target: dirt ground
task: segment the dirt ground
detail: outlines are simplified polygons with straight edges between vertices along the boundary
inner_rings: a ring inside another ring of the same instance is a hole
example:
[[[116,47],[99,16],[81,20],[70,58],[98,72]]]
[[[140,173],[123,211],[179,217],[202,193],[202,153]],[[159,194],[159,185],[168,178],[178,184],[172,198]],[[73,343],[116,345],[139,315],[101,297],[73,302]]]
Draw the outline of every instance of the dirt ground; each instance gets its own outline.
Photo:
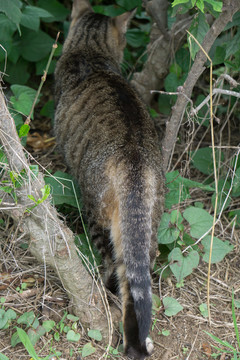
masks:
[[[165,360],[169,359],[190,360],[210,359],[215,351],[210,345],[218,345],[204,332],[206,331],[218,337],[223,341],[228,341],[232,346],[237,347],[237,342],[233,323],[231,307],[231,299],[232,289],[234,289],[236,300],[239,296],[240,284],[240,269],[239,234],[237,230],[231,240],[235,245],[234,251],[226,256],[222,262],[212,266],[210,295],[211,307],[211,324],[200,314],[199,305],[207,302],[207,264],[202,261],[197,269],[185,279],[183,287],[177,289],[175,280],[173,276],[159,282],[157,277],[154,278],[153,290],[155,294],[163,296],[172,296],[183,306],[183,310],[173,317],[165,317],[163,307],[153,318],[153,324],[150,334],[154,343],[154,353],[151,357],[152,360]],[[56,276],[50,269],[45,269],[43,265],[36,263],[35,259],[25,250],[18,246],[25,241],[20,235],[18,230],[9,218],[4,218],[4,226],[1,224],[2,260],[0,277],[0,297],[6,298],[5,309],[11,308],[19,315],[32,310],[40,321],[50,319],[59,322],[63,316],[64,310],[69,310],[67,297]],[[90,341],[84,333],[78,343],[71,343],[66,340],[66,336],[61,336],[58,342],[53,340],[51,334],[47,334],[40,339],[35,347],[36,352],[42,357],[50,354],[52,348],[62,352],[60,359],[81,359],[79,349],[86,343]],[[25,359],[31,358],[21,344],[11,348],[11,337],[15,329],[11,326],[5,330],[0,330],[0,351],[12,360]],[[95,342],[96,352],[86,359],[99,359],[104,353],[104,344]],[[21,294],[15,289],[25,281],[29,287]],[[112,345],[115,349],[120,340],[119,335],[115,332]],[[232,359],[226,355],[219,355],[216,359],[225,360]],[[236,309],[237,322],[240,322],[240,311]],[[162,335],[162,330],[169,330],[169,336]],[[126,359],[121,355],[115,356],[109,355],[113,359],[117,358]],[[77,330],[81,332],[80,325]],[[50,359],[57,359],[57,356]]]

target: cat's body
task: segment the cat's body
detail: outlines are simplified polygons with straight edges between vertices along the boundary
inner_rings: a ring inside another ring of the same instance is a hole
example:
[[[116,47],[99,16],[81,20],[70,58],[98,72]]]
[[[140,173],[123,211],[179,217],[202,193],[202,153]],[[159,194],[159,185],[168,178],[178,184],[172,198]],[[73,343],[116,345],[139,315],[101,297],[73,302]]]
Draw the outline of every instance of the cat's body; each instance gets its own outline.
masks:
[[[124,345],[126,354],[135,359],[143,359],[152,352],[152,344],[148,338],[151,316],[151,281],[150,270],[155,258],[157,246],[156,234],[163,206],[163,179],[161,171],[161,160],[158,137],[152,120],[135,91],[121,75],[119,65],[125,43],[124,36],[131,13],[126,13],[114,19],[94,13],[86,0],[74,0],[71,27],[63,49],[63,53],[57,65],[55,73],[55,98],[56,102],[55,125],[56,138],[64,154],[66,162],[80,184],[92,239],[104,257],[106,266],[105,283],[110,286],[113,279],[117,277],[123,309]]]

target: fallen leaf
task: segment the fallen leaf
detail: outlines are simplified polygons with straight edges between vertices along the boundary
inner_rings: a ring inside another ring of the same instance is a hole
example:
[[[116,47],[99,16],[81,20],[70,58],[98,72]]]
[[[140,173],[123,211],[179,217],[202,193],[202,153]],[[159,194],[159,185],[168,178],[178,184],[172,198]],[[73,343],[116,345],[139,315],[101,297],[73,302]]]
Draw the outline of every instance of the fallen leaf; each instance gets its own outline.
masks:
[[[209,343],[203,343],[202,346],[203,352],[208,356],[206,357],[210,358],[212,353],[211,347]]]

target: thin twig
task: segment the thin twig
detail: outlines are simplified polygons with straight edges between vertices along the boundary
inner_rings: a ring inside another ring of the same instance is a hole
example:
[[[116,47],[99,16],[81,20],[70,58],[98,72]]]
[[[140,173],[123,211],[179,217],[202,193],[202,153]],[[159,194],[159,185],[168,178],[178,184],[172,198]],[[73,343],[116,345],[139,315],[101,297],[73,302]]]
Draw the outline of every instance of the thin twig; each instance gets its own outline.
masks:
[[[220,94],[224,95],[233,96],[239,98],[240,98],[240,93],[238,92],[228,90],[220,89],[217,88],[213,90],[212,95],[216,94]],[[197,107],[192,109],[191,114],[192,115],[196,115],[201,108],[207,103],[208,103],[209,99],[210,99],[210,95],[209,95],[203,100],[204,101],[197,106]]]
[[[43,76],[41,77],[41,81],[38,89],[34,100],[29,114],[24,124],[27,125],[29,125],[31,121],[31,117],[33,113],[36,103],[38,99],[43,85],[46,80],[48,70],[55,52],[58,46],[57,43],[60,33],[61,32],[58,32],[56,38],[56,39],[52,47],[52,50],[49,57]]]

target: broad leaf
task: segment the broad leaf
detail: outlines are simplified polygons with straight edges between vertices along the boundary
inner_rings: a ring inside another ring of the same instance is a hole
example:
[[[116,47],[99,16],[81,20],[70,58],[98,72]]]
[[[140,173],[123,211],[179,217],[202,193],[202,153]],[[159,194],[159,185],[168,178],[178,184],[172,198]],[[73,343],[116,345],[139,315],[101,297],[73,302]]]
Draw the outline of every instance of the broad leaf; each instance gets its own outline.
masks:
[[[93,354],[93,352],[94,354],[96,350],[97,349],[92,346],[92,343],[88,342],[90,343],[85,344],[82,350],[82,356],[83,358]]]
[[[89,330],[88,332],[88,336],[93,339],[97,341],[101,341],[102,339],[102,335],[100,331],[98,330]]]
[[[171,297],[167,297],[163,298],[163,303],[165,311],[164,312],[166,316],[171,316],[175,315],[183,309],[182,305],[180,305],[178,301],[175,299]]]
[[[214,237],[213,242],[213,247],[212,252],[211,263],[216,263],[221,261],[225,256],[227,254],[233,250],[234,246],[232,245],[227,241],[223,241],[219,239],[216,237]],[[202,244],[204,247],[204,251],[203,260],[207,262],[209,262],[209,254],[210,250],[211,236],[209,235],[202,240]]]
[[[213,174],[213,156],[212,149],[207,147],[208,148],[201,148],[195,152],[192,153],[192,160],[193,166],[203,173],[207,175],[209,175]],[[216,155],[216,159],[217,165],[219,162],[219,153],[218,151],[214,154]],[[221,155],[221,162],[224,158],[222,152]]]
[[[14,109],[27,116],[30,112],[31,108],[37,92],[33,89],[29,87],[21,85],[13,85],[12,84],[11,89],[14,95],[10,99],[13,105]]]
[[[209,29],[209,26],[207,22],[206,23],[205,15],[201,13],[199,13],[198,17],[194,20],[189,30],[189,31],[196,39],[201,44],[206,34]],[[199,49],[199,47],[198,45],[193,38],[189,35],[188,36],[188,42],[191,55],[191,56],[194,61],[195,56]]]
[[[44,320],[42,325],[46,331],[47,332],[51,331],[55,326],[55,321],[51,320],[46,320],[45,322]]]
[[[198,252],[193,250],[186,255],[183,255],[180,249],[181,248],[174,248],[171,252],[168,257],[169,263],[170,261],[170,267],[172,271],[178,282],[178,283],[182,281],[185,277],[192,273],[193,269],[197,267],[199,263],[199,256]]]
[[[21,13],[20,9],[22,5],[22,3],[18,0],[13,0],[9,1],[4,0],[0,0],[0,12],[2,12],[14,23],[18,26],[20,22],[21,18]]]
[[[213,223],[213,218],[206,210],[199,208],[193,207],[189,207],[184,211],[183,216],[189,223],[190,225],[190,234],[195,238],[199,238],[203,235],[212,227]]]
[[[212,5],[213,9],[214,10],[218,12],[221,12],[222,10],[222,1],[212,0],[203,0],[205,1],[211,5]]]
[[[3,354],[1,352],[0,354],[0,360],[9,360],[9,358]]]
[[[69,330],[67,333],[67,339],[68,341],[77,342],[79,341],[81,336],[80,335],[79,333],[75,333],[73,330]]]
[[[60,21],[64,21],[68,15],[69,15],[70,11],[62,5],[59,1],[55,0],[50,0],[52,1],[46,0],[39,0],[38,2],[38,6],[43,9],[44,9],[50,13],[52,15],[44,18],[44,21],[47,22]]]
[[[54,40],[48,35],[42,31],[41,30],[37,32],[30,30],[23,29],[22,33],[21,42],[21,54],[24,59],[28,61],[35,62],[36,62],[44,58],[49,54],[50,54]]]
[[[171,228],[171,215],[167,213],[164,213],[162,216],[160,224],[158,231],[158,243],[161,244],[168,244],[174,242],[178,237],[180,233],[180,231],[174,227]]]
[[[45,183],[50,185],[52,189],[52,197],[54,205],[67,204],[75,207],[78,208],[78,202],[81,208],[81,197],[79,188],[72,176],[66,173],[60,172],[62,171],[58,171],[52,176],[45,176],[44,181],[45,179]]]

